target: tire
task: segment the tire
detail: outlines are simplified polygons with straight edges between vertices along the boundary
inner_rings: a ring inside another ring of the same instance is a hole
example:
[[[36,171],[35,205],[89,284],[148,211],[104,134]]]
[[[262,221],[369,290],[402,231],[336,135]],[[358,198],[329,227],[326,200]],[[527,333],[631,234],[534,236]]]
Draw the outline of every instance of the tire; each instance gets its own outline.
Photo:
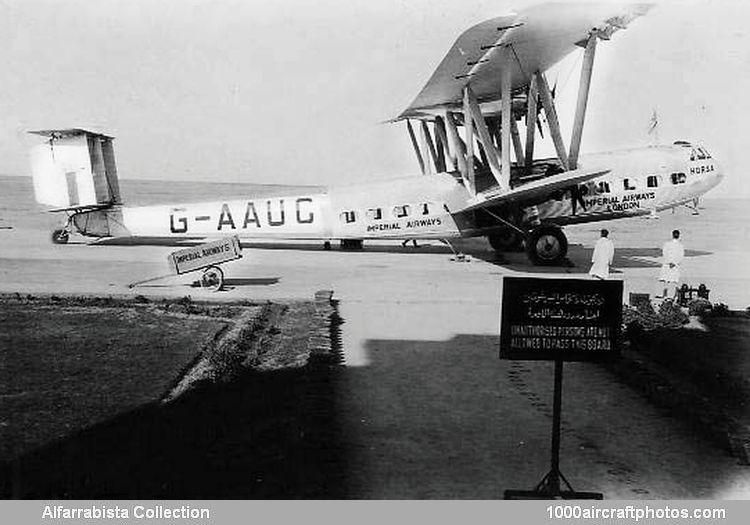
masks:
[[[205,269],[201,277],[201,286],[206,289],[214,292],[219,291],[223,287],[224,279],[223,271],[219,267],[211,266]]]
[[[66,244],[69,240],[69,233],[64,229],[57,229],[52,232],[51,237],[52,242],[56,244]]]
[[[549,266],[561,265],[564,263],[568,249],[568,244],[566,236],[558,226],[548,226],[536,227],[528,236],[526,242],[526,249],[528,257],[534,265]]]
[[[500,252],[518,252],[523,250],[523,238],[521,234],[515,230],[510,228],[505,228],[487,236],[488,241],[493,249]]]

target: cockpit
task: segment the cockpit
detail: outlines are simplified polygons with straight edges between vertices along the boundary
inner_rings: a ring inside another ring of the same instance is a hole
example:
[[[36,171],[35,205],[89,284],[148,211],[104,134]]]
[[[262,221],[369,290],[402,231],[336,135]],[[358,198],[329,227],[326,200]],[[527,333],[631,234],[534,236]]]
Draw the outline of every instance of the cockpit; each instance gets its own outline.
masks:
[[[690,142],[684,141],[675,141],[674,145],[683,147],[691,149],[690,157],[690,161],[694,161],[711,159],[712,157],[708,150],[703,146],[693,146]]]

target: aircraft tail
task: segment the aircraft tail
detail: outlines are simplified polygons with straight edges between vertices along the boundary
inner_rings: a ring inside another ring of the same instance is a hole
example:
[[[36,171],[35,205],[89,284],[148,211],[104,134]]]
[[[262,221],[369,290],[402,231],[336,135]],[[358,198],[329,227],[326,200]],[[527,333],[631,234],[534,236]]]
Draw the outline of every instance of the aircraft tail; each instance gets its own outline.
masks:
[[[29,132],[47,138],[44,142],[32,147],[30,157],[35,196],[38,203],[61,209],[75,209],[89,207],[102,207],[122,203],[112,141],[113,137],[79,128],[67,129],[45,130]]]

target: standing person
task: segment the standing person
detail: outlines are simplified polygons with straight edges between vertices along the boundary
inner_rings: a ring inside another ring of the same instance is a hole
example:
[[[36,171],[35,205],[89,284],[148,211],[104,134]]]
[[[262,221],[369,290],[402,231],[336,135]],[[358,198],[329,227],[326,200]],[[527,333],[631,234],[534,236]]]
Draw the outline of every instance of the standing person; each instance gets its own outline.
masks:
[[[607,279],[609,275],[609,269],[614,257],[614,244],[608,237],[609,233],[607,229],[602,229],[600,233],[600,237],[595,246],[592,256],[592,265],[589,274],[593,277],[600,279]]]
[[[684,256],[684,248],[680,240],[680,230],[673,230],[671,240],[664,243],[662,249],[662,265],[659,278],[662,297],[674,299],[677,291],[677,285],[680,279],[680,266]]]

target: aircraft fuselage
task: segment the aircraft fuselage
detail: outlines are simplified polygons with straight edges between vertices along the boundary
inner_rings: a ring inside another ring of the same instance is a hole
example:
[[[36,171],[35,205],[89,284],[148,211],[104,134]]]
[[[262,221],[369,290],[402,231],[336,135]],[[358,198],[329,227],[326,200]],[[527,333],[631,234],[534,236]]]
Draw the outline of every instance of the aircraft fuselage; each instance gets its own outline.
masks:
[[[303,193],[167,205],[136,207],[120,207],[88,213],[116,214],[122,228],[108,234],[115,236],[154,237],[217,237],[236,234],[245,239],[446,239],[487,234],[488,229],[478,226],[475,214],[483,211],[459,213],[472,196],[458,177],[448,173],[414,176],[360,185],[343,186]],[[704,149],[683,144],[595,154],[581,157],[578,168],[605,168],[611,170],[606,175],[579,186],[577,192],[558,192],[539,204],[522,209],[519,226],[523,227],[531,221],[561,225],[637,216],[674,207],[695,199],[719,183],[723,175],[720,166]],[[102,236],[94,221],[85,222],[85,213],[74,218],[78,231],[87,235]]]

